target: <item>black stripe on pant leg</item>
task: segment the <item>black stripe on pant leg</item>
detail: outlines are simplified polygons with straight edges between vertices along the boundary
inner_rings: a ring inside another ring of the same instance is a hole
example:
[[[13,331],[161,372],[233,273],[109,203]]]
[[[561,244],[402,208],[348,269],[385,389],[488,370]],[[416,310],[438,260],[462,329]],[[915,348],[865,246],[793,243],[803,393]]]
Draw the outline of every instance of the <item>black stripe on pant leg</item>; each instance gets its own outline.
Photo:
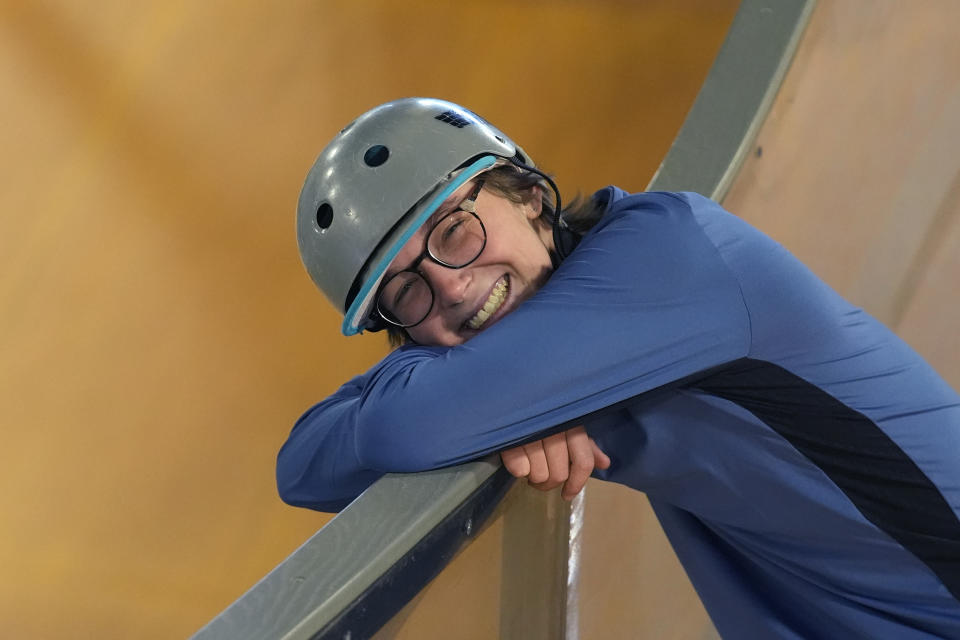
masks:
[[[728,400],[749,411],[783,437],[815,464],[842,490],[865,517],[925,563],[940,579],[954,597],[960,600],[960,521],[938,489],[905,452],[870,419],[842,403],[818,387],[774,364],[758,360],[743,359],[689,386]]]

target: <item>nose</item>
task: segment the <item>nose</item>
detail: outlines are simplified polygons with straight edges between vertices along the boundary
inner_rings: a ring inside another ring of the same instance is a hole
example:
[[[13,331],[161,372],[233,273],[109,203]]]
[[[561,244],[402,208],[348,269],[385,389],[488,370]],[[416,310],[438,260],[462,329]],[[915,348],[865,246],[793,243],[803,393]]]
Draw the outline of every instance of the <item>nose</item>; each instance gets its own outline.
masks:
[[[467,287],[470,281],[469,267],[458,269],[452,269],[433,262],[424,261],[420,266],[420,271],[428,280],[434,293],[437,304],[442,307],[450,307],[464,302]]]

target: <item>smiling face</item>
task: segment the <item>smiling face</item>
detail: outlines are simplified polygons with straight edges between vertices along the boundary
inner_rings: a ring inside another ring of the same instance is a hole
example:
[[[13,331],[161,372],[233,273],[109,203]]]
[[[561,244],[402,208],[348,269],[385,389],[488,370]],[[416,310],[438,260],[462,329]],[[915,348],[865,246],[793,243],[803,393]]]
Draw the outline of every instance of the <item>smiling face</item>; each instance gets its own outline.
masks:
[[[430,312],[422,322],[406,330],[412,340],[423,345],[453,346],[462,343],[487,328],[512,311],[544,284],[553,270],[550,255],[553,246],[551,228],[540,218],[541,198],[536,188],[528,202],[517,203],[485,187],[476,196],[475,209],[486,230],[486,244],[478,258],[464,268],[451,269],[425,258],[417,266],[417,271],[429,281],[434,293],[434,301]],[[411,267],[424,251],[429,233],[444,215],[456,209],[475,189],[476,179],[465,184],[450,196],[431,218],[405,244],[387,270],[386,278]]]

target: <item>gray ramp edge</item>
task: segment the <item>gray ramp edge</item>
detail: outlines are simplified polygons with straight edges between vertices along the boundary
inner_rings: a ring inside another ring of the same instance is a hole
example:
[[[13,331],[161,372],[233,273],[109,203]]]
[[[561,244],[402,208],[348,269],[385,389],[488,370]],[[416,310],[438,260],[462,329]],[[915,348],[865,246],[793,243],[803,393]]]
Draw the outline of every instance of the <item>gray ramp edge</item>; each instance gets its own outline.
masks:
[[[241,597],[194,635],[194,640],[235,640],[273,638],[296,640],[312,638],[347,609],[383,575],[496,472],[499,462],[495,455],[487,459],[452,468],[413,474],[387,474]],[[743,0],[725,41],[678,136],[647,189],[654,190],[693,190],[719,201],[727,191],[776,94],[813,7],[814,0]]]
[[[671,191],[695,191],[718,201],[722,201],[764,121],[786,73],[815,4],[815,0],[743,0],[717,57],[679,133],[647,189]]]
[[[414,546],[475,492],[499,467],[499,459],[492,456],[486,459],[446,469],[410,474],[389,474],[373,485],[246,593],[194,635],[196,640],[258,640],[277,638],[296,640],[313,638],[371,587],[376,580],[402,559]]]

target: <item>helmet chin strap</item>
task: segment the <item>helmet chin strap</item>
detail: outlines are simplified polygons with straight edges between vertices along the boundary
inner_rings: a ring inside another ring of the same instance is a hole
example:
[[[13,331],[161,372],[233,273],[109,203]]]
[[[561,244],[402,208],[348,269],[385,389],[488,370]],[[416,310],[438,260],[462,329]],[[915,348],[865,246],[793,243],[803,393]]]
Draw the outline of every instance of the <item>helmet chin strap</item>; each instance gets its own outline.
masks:
[[[569,255],[576,243],[572,237],[573,233],[561,216],[562,208],[560,192],[554,180],[548,175],[535,167],[526,165],[513,158],[509,161],[519,168],[538,175],[550,185],[555,195],[555,200],[552,224],[552,232],[555,252],[554,269]]]

